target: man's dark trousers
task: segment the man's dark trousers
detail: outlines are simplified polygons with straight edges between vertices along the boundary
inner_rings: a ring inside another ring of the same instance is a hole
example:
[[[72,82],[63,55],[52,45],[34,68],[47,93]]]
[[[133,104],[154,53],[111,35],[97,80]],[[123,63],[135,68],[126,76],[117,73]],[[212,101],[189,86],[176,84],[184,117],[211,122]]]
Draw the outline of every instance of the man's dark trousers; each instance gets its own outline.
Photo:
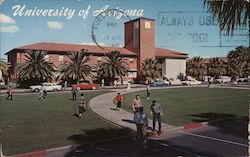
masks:
[[[158,131],[161,131],[161,115],[159,114],[154,114],[153,117],[153,129],[155,132],[155,127],[156,119],[158,122],[158,127],[159,125],[158,129],[159,127]]]
[[[12,96],[13,95],[8,93],[8,97],[7,95],[6,100],[12,100],[13,100]],[[9,98],[10,98],[11,99],[9,99]]]
[[[74,91],[72,94],[72,99],[75,100],[76,100],[76,93]]]

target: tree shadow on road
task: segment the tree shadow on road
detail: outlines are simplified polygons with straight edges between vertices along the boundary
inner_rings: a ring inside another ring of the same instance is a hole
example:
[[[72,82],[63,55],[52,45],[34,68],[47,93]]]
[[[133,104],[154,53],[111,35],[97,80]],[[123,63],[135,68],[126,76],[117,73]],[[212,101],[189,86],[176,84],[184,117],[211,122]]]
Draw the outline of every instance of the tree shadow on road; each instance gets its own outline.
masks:
[[[246,138],[248,137],[248,119],[241,119],[235,115],[231,114],[219,113],[215,113],[207,112],[209,113],[203,113],[190,115],[194,117],[196,117],[191,121],[196,122],[208,122],[208,125],[213,126],[217,128],[223,133],[227,134],[231,134],[235,136]]]

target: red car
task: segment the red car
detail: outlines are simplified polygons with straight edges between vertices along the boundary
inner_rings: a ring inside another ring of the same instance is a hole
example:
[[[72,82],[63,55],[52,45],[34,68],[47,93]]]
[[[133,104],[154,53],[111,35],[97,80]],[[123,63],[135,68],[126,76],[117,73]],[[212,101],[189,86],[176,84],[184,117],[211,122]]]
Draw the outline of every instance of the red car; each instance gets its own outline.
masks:
[[[78,90],[90,90],[90,89],[94,90],[100,88],[100,85],[99,84],[89,83],[78,83],[80,84],[76,84],[72,86],[74,87]]]

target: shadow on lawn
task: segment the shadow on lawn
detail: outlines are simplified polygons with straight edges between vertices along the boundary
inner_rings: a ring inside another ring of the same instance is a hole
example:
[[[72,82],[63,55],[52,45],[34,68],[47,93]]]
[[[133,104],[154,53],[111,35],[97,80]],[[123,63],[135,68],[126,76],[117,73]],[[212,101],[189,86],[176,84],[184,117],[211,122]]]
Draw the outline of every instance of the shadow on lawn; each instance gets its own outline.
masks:
[[[74,145],[69,152],[65,155],[66,157],[75,156],[111,156],[109,155],[116,156],[120,156],[125,154],[127,152],[118,151],[116,150],[120,150],[118,146],[122,144],[122,141],[132,141],[133,134],[135,134],[126,129],[108,129],[100,128],[102,129],[98,129],[85,131],[83,133],[74,135],[68,137],[68,140],[71,140],[74,144]],[[133,144],[132,142],[130,143]]]
[[[240,119],[235,115],[231,114],[219,113],[215,113],[207,112],[209,113],[203,113],[190,115],[194,117],[196,117],[191,121],[199,123],[200,122],[208,122],[208,125],[213,126],[218,128],[220,132],[227,134],[231,134],[240,137],[247,138],[248,136],[248,119]]]

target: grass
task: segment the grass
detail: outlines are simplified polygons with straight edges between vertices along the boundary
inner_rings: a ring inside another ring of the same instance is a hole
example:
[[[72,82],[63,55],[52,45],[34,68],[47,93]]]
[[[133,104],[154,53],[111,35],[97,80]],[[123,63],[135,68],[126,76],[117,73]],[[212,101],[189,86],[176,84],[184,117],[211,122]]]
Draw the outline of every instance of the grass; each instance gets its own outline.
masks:
[[[79,142],[75,138],[81,135],[81,141],[82,143],[95,140],[125,135],[127,131],[122,131],[97,117],[89,111],[86,112],[84,119],[79,119],[72,115],[76,112],[78,112],[77,101],[71,101],[71,93],[63,93],[55,94],[49,93],[46,99],[38,100],[38,94],[26,95],[14,95],[14,101],[7,101],[1,96],[1,118],[3,134],[2,140],[3,146],[3,151],[5,155],[10,155],[45,149],[68,145]],[[95,91],[93,92],[86,92],[85,97],[87,101],[96,96],[107,92],[104,91]]]
[[[146,113],[149,115],[150,106],[153,99],[159,102],[164,110],[164,114],[162,118],[162,121],[176,126],[180,126],[196,122],[201,122],[210,121],[227,118],[234,116],[238,116],[246,114],[249,114],[249,90],[231,89],[202,88],[177,88],[175,89],[171,89],[151,90],[151,95],[149,100],[146,99],[146,91],[137,92],[133,93],[125,94],[124,99],[123,108],[128,111],[132,113],[131,105],[134,98],[138,93],[142,98],[142,102]]]

